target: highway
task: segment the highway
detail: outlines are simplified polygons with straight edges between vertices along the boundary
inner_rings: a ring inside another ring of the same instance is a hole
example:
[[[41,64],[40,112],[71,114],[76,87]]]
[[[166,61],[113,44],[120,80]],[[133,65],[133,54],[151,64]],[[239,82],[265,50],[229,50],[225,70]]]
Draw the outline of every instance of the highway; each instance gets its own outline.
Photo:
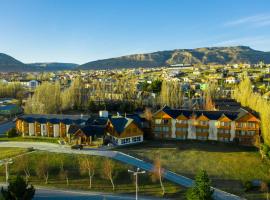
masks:
[[[136,167],[149,171],[153,170],[153,166],[152,164],[131,156],[118,151],[100,150],[85,149],[81,150],[76,150],[72,149],[68,146],[65,146],[57,144],[40,142],[6,142],[2,141],[4,142],[0,142],[0,147],[15,147],[28,148],[33,147],[34,149],[46,151],[59,153],[80,154],[94,155],[106,157],[111,158],[130,165]],[[164,170],[164,178],[170,181],[185,187],[189,187],[193,185],[193,180],[168,170]],[[213,196],[215,200],[239,200],[243,198],[237,196],[218,189],[213,187],[214,191]]]

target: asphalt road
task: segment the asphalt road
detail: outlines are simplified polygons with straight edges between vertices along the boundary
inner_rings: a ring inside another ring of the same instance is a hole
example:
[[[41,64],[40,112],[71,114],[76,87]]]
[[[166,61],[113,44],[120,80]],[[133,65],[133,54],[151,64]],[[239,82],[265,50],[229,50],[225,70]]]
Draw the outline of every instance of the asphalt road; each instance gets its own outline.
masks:
[[[10,121],[0,124],[0,136],[4,135],[6,131],[7,131],[13,127],[15,127],[15,123],[11,121]]]
[[[133,195],[125,195],[121,194],[118,195],[106,193],[96,192],[87,191],[73,190],[69,190],[57,189],[41,187],[35,187],[36,191],[35,192],[34,200],[85,200],[134,200],[135,198],[135,194]],[[148,197],[143,197],[139,195],[140,196],[138,196],[140,200],[166,200],[166,198],[162,198],[162,199],[158,198]],[[6,183],[0,183],[0,187],[6,187]]]
[[[153,165],[137,158],[128,155],[121,152],[116,151],[102,150],[92,150],[88,149],[80,150],[74,150],[67,146],[60,145],[58,144],[38,142],[0,142],[0,147],[17,147],[26,148],[33,147],[34,149],[60,153],[80,154],[95,155],[99,156],[108,157],[117,160],[135,167],[138,167],[145,170],[150,171],[153,169]],[[164,170],[164,178],[170,181],[185,187],[189,187],[193,185],[193,180],[175,173],[168,170]],[[214,191],[213,196],[215,200],[237,200],[244,199],[237,196],[218,189],[213,187]]]

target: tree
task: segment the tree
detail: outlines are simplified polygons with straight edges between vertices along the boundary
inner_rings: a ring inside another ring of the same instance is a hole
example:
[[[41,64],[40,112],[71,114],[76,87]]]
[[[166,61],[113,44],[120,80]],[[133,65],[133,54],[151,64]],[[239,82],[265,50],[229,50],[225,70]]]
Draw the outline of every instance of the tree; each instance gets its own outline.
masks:
[[[152,171],[152,179],[155,183],[156,180],[159,180],[162,191],[162,195],[166,194],[165,193],[165,189],[163,184],[163,180],[164,168],[163,170],[161,160],[159,155],[157,156],[156,157],[156,158],[154,162],[154,165]]]
[[[202,170],[196,175],[194,186],[187,191],[186,196],[187,200],[210,200],[214,199],[212,197],[214,191],[215,190],[211,189],[211,182],[206,171]]]
[[[183,98],[182,89],[179,81],[169,81],[163,80],[162,83],[160,95],[160,104],[163,105],[161,106],[166,105],[173,108],[179,108],[182,106],[182,102]]]
[[[4,189],[2,186],[1,192],[3,199],[8,200],[32,200],[35,194],[35,187],[34,189],[33,185],[29,185],[27,181],[24,180],[21,176],[17,176],[16,179],[10,182],[7,189]]]
[[[252,84],[248,77],[244,77],[240,83],[236,86],[235,90],[232,95],[232,97],[242,104],[240,105],[246,106],[254,110],[260,114],[261,128],[262,132],[263,142],[267,144],[268,145],[270,145],[270,125],[269,121],[270,115],[270,106],[269,102],[260,95],[254,92],[253,93]]]
[[[68,170],[64,168],[64,162],[65,161],[61,160],[60,165],[59,178],[61,179],[65,179],[66,181],[66,185],[68,186],[69,185]]]
[[[18,158],[17,165],[18,170],[23,171],[25,175],[25,180],[28,181],[31,175],[30,172],[29,165],[29,161],[30,163],[28,155],[24,155],[22,156],[21,156]]]
[[[113,180],[113,175],[114,165],[111,160],[106,159],[104,163],[103,174],[104,172],[104,177],[107,179],[109,179],[112,185],[112,189],[115,190],[115,186]]]
[[[45,157],[41,158],[41,161],[40,159],[38,163],[37,161],[36,169],[36,173],[39,178],[44,178],[45,184],[48,184],[49,172],[49,159],[47,154]]]
[[[60,111],[61,107],[60,108],[61,102],[60,93],[60,86],[59,82],[55,83],[44,82],[39,86],[36,89],[32,97],[29,97],[26,102],[24,109],[26,114],[50,114],[57,113]]]
[[[263,181],[260,186],[260,189],[261,191],[266,193],[266,199],[269,200],[269,188],[268,183]]]
[[[89,158],[86,155],[84,158],[80,159],[80,163],[79,161],[80,167],[80,171],[82,174],[86,174],[87,173],[89,177],[89,188],[92,188],[92,179],[95,174],[95,165],[94,160]]]

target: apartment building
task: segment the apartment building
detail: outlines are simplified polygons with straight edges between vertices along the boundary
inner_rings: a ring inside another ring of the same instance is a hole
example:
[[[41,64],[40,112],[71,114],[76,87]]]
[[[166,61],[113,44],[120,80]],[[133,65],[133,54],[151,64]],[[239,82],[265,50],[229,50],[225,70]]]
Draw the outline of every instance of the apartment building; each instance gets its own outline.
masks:
[[[166,139],[187,140],[185,139],[198,140],[209,140],[227,142],[236,142],[242,145],[253,146],[259,137],[260,131],[260,121],[258,117],[253,114],[242,108],[237,111],[216,111],[194,110],[190,110],[172,109],[166,106],[153,114],[152,128],[155,138]]]

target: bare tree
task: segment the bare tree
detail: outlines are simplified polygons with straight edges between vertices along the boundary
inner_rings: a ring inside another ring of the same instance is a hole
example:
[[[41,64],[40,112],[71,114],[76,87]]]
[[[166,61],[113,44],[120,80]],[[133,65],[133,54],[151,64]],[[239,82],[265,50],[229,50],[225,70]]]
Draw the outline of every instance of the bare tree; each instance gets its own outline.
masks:
[[[144,111],[144,115],[146,120],[151,121],[152,119],[153,114],[151,110],[151,108],[146,107]]]
[[[69,185],[68,170],[64,169],[64,163],[62,159],[60,163],[60,168],[59,175],[60,179],[65,179],[66,181],[66,185],[68,186]]]
[[[103,171],[105,178],[109,179],[112,185],[113,191],[115,188],[115,186],[113,180],[113,172],[114,166],[111,160],[106,159],[104,163],[104,167]]]
[[[152,179],[155,183],[156,180],[159,180],[162,191],[162,195],[166,194],[165,193],[165,189],[163,183],[163,179],[162,181],[163,177],[164,171],[162,168],[162,166],[160,156],[156,156],[156,158],[154,162],[154,165],[152,171]]]
[[[48,155],[44,156],[46,157],[41,158],[41,161],[40,159],[36,166],[36,172],[37,176],[41,178],[43,177],[46,185],[48,183],[49,173],[49,162]]]
[[[25,156],[20,156],[18,159],[17,166],[19,170],[24,171],[25,175],[26,182],[27,181],[28,181],[31,175],[30,172],[29,165],[29,161],[30,163],[28,155],[23,155]]]
[[[268,197],[265,199],[269,200],[269,187],[267,183],[268,182],[265,182],[263,181],[260,186],[260,189],[261,191],[266,193],[266,197]]]
[[[87,173],[89,177],[89,188],[92,188],[92,179],[95,174],[95,165],[94,160],[89,158],[86,155],[84,158],[80,159],[80,163],[79,161],[80,167],[80,171],[82,174],[86,174]]]

